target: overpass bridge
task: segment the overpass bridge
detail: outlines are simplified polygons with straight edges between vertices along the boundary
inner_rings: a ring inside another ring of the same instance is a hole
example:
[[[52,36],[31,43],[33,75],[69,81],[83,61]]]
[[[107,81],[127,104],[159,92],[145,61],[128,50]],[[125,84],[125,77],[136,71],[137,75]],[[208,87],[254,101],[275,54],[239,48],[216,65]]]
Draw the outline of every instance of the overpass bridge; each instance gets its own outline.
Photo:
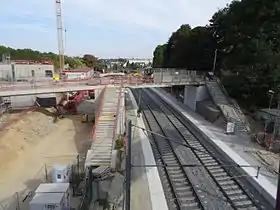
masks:
[[[188,86],[199,85],[205,85],[204,75],[197,75],[196,71],[178,70],[174,70],[158,69],[154,71],[154,77],[151,79],[146,79],[142,77],[131,77],[109,78],[105,77],[95,78],[84,80],[76,80],[72,81],[66,80],[57,82],[51,81],[40,81],[24,82],[2,83],[0,85],[0,97],[20,96],[53,93],[69,92],[82,90],[86,90],[101,89],[105,86],[113,87],[118,86],[135,88],[152,87],[166,87],[180,85]]]

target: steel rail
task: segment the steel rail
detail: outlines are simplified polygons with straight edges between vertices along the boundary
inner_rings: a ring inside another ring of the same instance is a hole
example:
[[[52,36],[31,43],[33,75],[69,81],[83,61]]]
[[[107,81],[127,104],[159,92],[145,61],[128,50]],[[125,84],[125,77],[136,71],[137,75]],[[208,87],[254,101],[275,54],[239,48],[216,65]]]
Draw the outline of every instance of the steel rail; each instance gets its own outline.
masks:
[[[170,141],[154,134],[150,134],[153,137],[152,146],[157,160],[160,160],[161,164],[167,164],[171,161],[173,165],[177,165],[177,171],[175,167],[175,169],[162,168],[169,183],[170,189],[175,200],[174,200],[176,204],[177,208],[175,209],[193,209],[191,208],[200,209],[206,209],[203,202],[198,195],[198,190],[191,182],[188,178],[187,174],[182,166],[181,162],[172,145]],[[143,111],[143,113],[146,123],[151,130],[154,130],[156,126],[163,136],[166,136],[164,131],[161,127],[154,113],[152,107],[148,103],[144,97],[141,107],[147,109]],[[174,208],[170,202],[169,203],[170,208]],[[133,92],[137,92],[135,89]],[[165,196],[168,197],[168,195]]]
[[[237,179],[239,177],[236,173],[232,178],[232,172],[230,172],[228,167],[223,167],[224,164],[222,160],[217,158],[209,149],[204,146],[202,141],[196,138],[196,136],[191,132],[190,132],[188,127],[180,117],[182,114],[172,108],[158,95],[149,91],[147,94],[149,94],[151,100],[155,102],[169,120],[173,126],[184,140],[187,145],[191,146],[196,147],[200,150],[204,150],[203,153],[195,150],[192,151],[196,156],[201,163],[201,164],[206,166],[205,168],[214,181],[228,201],[231,205],[233,209],[239,209],[243,208],[250,209],[270,209],[272,208],[267,208],[258,200],[254,197],[248,188]],[[206,167],[210,164],[217,164],[216,166]],[[188,134],[186,134],[186,130],[188,130]],[[160,106],[161,103],[165,106]],[[230,179],[232,181],[226,181]]]

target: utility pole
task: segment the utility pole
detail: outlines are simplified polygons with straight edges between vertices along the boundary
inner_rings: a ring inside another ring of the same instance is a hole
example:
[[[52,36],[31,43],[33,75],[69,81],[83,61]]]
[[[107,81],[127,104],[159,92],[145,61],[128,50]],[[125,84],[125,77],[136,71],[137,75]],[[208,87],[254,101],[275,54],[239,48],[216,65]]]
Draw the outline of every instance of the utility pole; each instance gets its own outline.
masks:
[[[126,182],[125,186],[126,190],[125,197],[125,210],[130,210],[131,204],[130,206],[131,194],[131,171],[132,167],[131,160],[131,148],[132,134],[131,136],[132,130],[132,125],[131,120],[128,120],[126,123],[126,159],[125,180]]]
[[[64,53],[66,53],[66,43],[67,45],[66,41],[67,29],[65,27],[64,33],[65,37],[64,38]]]
[[[276,204],[276,208],[274,209],[279,210],[280,208],[280,163],[279,161],[278,176],[278,184],[277,189]],[[280,105],[279,96],[278,98],[278,111],[276,120],[274,129],[273,136],[273,141],[275,140],[275,136],[276,132],[278,134],[279,131],[278,126],[276,123],[276,122],[280,122],[278,121],[280,112],[279,107],[280,109]],[[274,130],[277,130],[277,132],[276,131]],[[277,125],[277,129],[276,128]]]
[[[272,102],[274,94],[274,91],[270,90],[269,90],[267,94],[269,94],[267,95],[271,97],[270,98],[268,110],[270,118],[265,120],[264,135],[264,142],[266,139],[266,134],[267,132],[268,120],[272,119],[271,118],[271,112],[270,114]]]
[[[56,6],[56,13],[57,29],[57,33],[59,56],[59,73],[64,70],[64,50],[63,33],[62,18],[61,1],[62,0],[55,0]]]
[[[215,53],[214,58],[212,71],[213,73],[213,75],[216,67],[217,54],[218,50],[219,49],[215,49]]]

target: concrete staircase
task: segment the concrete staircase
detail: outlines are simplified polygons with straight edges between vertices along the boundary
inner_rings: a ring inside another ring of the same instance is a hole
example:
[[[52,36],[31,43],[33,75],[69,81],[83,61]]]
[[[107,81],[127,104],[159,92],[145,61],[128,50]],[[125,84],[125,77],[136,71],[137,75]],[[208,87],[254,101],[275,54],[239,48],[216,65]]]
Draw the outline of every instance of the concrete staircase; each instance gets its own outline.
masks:
[[[228,122],[232,122],[235,123],[235,131],[238,133],[242,134],[246,134],[250,132],[250,128],[249,124],[246,119],[246,118],[238,104],[232,100],[227,96],[225,91],[223,87],[221,86],[217,80],[210,80],[206,77],[206,86],[212,98],[215,103],[220,109]]]
[[[116,120],[115,120],[118,107],[118,99],[119,93],[117,92],[117,88],[106,88],[102,104],[98,121],[96,122],[96,126],[92,144],[88,151],[86,161],[86,165],[97,166],[111,166],[112,150],[114,149],[115,145]]]

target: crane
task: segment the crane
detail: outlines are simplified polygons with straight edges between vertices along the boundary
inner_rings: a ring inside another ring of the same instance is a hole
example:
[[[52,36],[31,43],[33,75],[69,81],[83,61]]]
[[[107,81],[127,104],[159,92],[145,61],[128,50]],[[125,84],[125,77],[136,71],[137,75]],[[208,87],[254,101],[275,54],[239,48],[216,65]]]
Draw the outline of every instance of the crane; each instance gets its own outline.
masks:
[[[56,6],[56,12],[57,30],[58,47],[59,53],[59,73],[64,70],[64,51],[63,34],[62,18],[61,5],[61,0],[55,0]]]

